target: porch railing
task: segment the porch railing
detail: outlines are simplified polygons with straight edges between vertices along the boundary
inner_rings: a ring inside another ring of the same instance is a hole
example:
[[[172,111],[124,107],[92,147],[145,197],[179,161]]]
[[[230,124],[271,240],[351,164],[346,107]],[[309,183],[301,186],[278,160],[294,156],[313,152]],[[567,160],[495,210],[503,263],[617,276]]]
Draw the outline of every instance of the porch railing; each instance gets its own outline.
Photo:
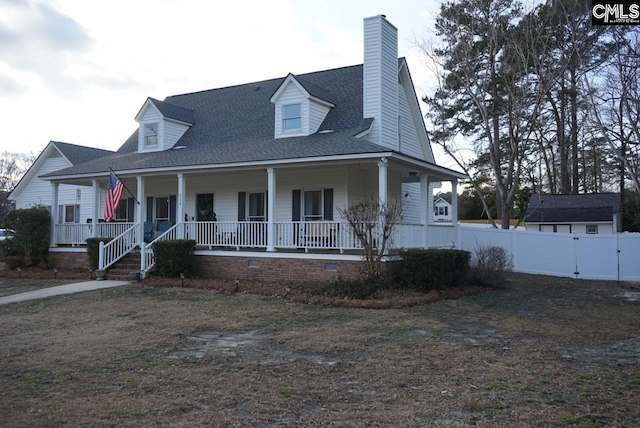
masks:
[[[160,241],[181,239],[180,232],[184,225],[183,223],[178,223],[154,239],[148,244],[143,242],[140,244],[141,254],[141,277],[145,278],[149,271],[154,267],[156,262],[153,248],[153,244]]]
[[[56,224],[54,228],[53,244],[58,245],[84,245],[87,239],[93,236],[93,228],[96,227],[96,237],[114,237],[122,234],[136,224],[132,222],[112,222],[108,223],[100,223],[94,224],[88,223]]]
[[[188,222],[182,223],[184,228],[184,239],[192,239],[196,241],[198,246],[205,246],[211,248],[217,247],[230,248],[267,248],[267,222],[261,222],[249,221],[247,222]]]
[[[139,244],[138,233],[139,228],[137,224],[135,224],[109,242],[107,243],[100,242],[99,247],[99,270],[105,270],[123,257]]]

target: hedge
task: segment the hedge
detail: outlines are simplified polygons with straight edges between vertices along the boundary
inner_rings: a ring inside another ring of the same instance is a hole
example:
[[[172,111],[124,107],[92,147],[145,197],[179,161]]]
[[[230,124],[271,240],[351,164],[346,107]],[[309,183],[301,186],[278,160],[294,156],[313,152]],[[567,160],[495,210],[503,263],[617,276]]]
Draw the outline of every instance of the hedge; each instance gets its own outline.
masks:
[[[405,251],[401,255],[402,261],[398,273],[400,277],[398,279],[408,287],[424,291],[428,291],[436,289],[442,289],[458,285],[465,279],[469,270],[470,256],[470,252],[461,250],[452,250],[430,249],[428,250]]]
[[[193,240],[167,240],[156,242],[153,247],[156,263],[156,272],[159,276],[168,277],[179,277],[181,273],[186,276],[190,276],[194,273],[195,263],[194,249],[196,242]]]
[[[86,239],[87,249],[87,261],[89,265],[93,270],[97,270],[99,267],[99,243],[102,242],[106,243],[110,242],[113,238],[99,237],[94,238],[90,238]]]

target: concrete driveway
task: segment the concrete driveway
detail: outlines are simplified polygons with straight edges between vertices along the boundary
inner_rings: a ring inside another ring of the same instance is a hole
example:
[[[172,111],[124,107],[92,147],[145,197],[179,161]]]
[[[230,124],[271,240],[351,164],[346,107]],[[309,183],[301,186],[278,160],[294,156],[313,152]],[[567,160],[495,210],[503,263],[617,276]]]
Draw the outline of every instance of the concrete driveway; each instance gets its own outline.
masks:
[[[69,284],[41,289],[2,297],[0,297],[0,305],[38,299],[65,294],[70,294],[80,292],[89,291],[122,286],[130,284],[130,282],[124,281],[111,281],[105,280],[103,281],[89,281]]]

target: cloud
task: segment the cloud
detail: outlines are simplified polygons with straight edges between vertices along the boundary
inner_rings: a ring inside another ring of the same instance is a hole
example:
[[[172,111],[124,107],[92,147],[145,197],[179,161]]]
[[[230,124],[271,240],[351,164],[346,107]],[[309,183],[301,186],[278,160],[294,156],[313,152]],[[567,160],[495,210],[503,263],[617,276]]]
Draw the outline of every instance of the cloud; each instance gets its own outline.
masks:
[[[82,62],[82,55],[91,51],[95,43],[88,33],[79,23],[46,4],[30,0],[13,0],[9,2],[3,2],[0,6],[0,48],[3,52],[0,63],[18,82],[25,73],[39,78],[42,83],[53,90],[68,90],[72,85],[66,73],[72,63]]]
[[[0,74],[0,94],[7,97],[12,98],[16,98],[28,91],[27,87],[21,84],[11,77]]]

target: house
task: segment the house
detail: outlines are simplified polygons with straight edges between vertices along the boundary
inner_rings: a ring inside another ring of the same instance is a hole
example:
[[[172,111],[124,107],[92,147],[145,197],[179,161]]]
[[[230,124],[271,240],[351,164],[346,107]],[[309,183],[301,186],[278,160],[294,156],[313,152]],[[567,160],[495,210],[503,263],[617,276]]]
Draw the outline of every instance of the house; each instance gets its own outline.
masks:
[[[556,195],[543,195],[535,194],[531,196],[525,217],[525,230],[562,233],[585,234],[609,234],[621,232],[622,228],[621,215],[621,206],[620,193],[602,193],[600,194]]]
[[[447,196],[439,196],[435,198],[434,207],[434,220],[437,222],[452,222],[452,208],[451,197]]]
[[[40,176],[112,154],[112,151],[93,148],[55,141],[51,141],[43,150],[30,168],[7,197],[14,202],[17,209],[28,208],[39,205],[51,208],[51,186],[49,182],[40,178]],[[91,201],[94,195],[89,187],[73,184],[60,184],[58,191],[57,206],[57,224],[74,224],[83,223],[92,218]]]
[[[196,258],[199,272],[229,278],[251,278],[286,280],[331,278],[352,275],[359,270],[361,246],[339,214],[338,209],[372,196],[383,202],[409,194],[414,196],[404,203],[404,218],[391,245],[396,248],[455,247],[457,237],[455,225],[433,225],[432,184],[448,180],[456,195],[457,180],[467,176],[436,164],[405,59],[397,57],[397,29],[382,15],[364,19],[364,64],[173,96],[160,100],[147,98],[135,117],[139,126],[116,152],[52,171],[38,170],[29,176],[49,183],[50,205],[61,205],[68,185],[82,188],[93,196],[81,199],[80,222],[72,225],[52,216],[52,248],[49,256],[59,263],[81,263],[84,240],[92,236],[114,237],[101,251],[100,267],[107,269],[128,253],[139,251],[142,277],[154,266],[153,250],[147,241],[182,238],[194,239],[197,244]],[[111,169],[128,187],[116,222],[100,223]],[[457,202],[454,195],[450,216],[455,220]],[[85,208],[90,222],[82,221]]]

